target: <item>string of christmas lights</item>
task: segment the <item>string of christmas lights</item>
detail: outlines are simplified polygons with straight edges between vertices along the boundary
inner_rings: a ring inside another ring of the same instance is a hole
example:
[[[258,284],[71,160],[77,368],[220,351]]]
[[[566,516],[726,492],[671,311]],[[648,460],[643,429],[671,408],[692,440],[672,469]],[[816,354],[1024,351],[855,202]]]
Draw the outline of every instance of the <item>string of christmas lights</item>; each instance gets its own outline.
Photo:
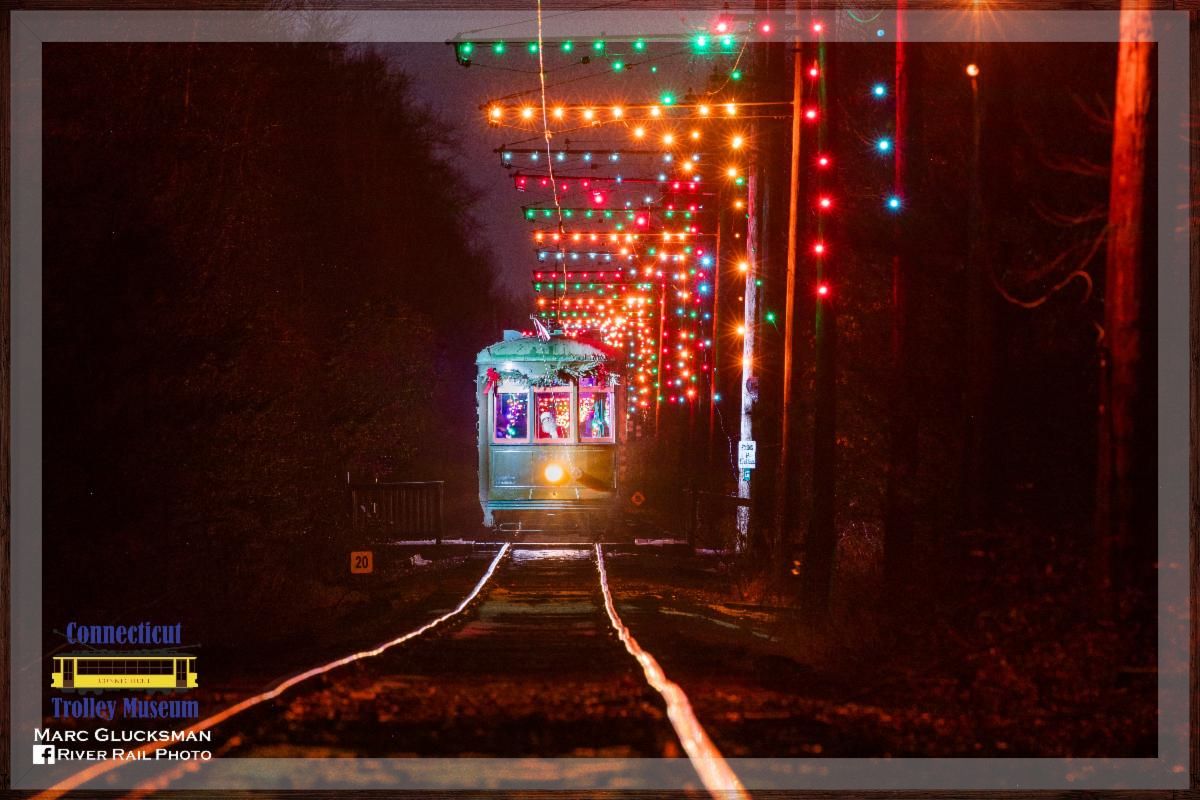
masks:
[[[595,336],[627,353],[628,414],[643,414],[664,404],[692,403],[710,370],[718,207],[745,210],[746,161],[753,149],[747,121],[765,116],[790,114],[791,101],[745,104],[735,92],[743,76],[741,58],[747,36],[771,33],[772,23],[720,14],[707,31],[694,33],[684,51],[690,55],[729,56],[729,63],[713,71],[708,92],[682,95],[666,90],[649,103],[556,103],[546,101],[544,56],[587,58],[617,70],[635,66],[630,52],[641,58],[659,39],[564,41],[520,47],[539,60],[541,107],[522,100],[494,99],[480,106],[490,126],[528,131],[533,137],[497,146],[501,166],[509,171],[515,190],[541,197],[521,207],[537,261],[554,268],[532,272],[536,315],[569,336]],[[515,51],[513,42],[455,42],[460,64],[489,52],[495,57]],[[582,143],[568,138],[575,126],[597,132]]]

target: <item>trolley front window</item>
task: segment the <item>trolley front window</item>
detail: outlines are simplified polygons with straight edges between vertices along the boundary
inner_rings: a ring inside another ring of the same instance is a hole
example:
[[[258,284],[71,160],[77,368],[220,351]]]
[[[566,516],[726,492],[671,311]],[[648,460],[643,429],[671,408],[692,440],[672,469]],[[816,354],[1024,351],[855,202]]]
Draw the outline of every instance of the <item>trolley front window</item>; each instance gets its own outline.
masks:
[[[529,395],[527,390],[523,389],[500,387],[495,394],[493,441],[528,441],[529,436],[528,425],[528,413]]]
[[[565,442],[570,441],[572,426],[572,395],[570,387],[561,389],[543,390],[535,390],[535,422],[536,440],[540,442],[560,441]]]
[[[578,413],[580,441],[604,442],[614,440],[614,424],[613,420],[614,400],[612,391],[602,389],[590,390],[581,387],[579,394],[579,406]]]

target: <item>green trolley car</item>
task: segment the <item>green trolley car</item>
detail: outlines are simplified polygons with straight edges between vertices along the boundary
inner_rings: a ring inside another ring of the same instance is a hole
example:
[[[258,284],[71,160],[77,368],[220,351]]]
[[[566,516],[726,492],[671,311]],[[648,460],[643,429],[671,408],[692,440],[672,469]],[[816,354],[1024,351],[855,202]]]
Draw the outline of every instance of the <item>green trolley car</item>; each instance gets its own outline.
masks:
[[[624,437],[623,389],[616,377],[617,353],[603,344],[568,337],[558,332],[538,337],[506,330],[505,339],[482,350],[477,358],[478,431],[480,498],[485,526],[510,531],[537,529],[576,529],[595,537],[614,520],[620,481],[620,447]]]

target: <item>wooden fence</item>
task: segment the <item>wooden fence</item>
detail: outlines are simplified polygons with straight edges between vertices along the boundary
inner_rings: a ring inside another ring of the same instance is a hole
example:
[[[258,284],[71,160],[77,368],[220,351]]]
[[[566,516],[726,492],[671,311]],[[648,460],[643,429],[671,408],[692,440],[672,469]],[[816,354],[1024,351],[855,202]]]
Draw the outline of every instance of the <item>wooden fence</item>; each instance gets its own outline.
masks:
[[[350,484],[349,488],[353,529],[369,532],[375,536],[394,536],[432,538],[440,545],[443,534],[443,503],[444,481],[426,481],[422,482],[403,482]]]

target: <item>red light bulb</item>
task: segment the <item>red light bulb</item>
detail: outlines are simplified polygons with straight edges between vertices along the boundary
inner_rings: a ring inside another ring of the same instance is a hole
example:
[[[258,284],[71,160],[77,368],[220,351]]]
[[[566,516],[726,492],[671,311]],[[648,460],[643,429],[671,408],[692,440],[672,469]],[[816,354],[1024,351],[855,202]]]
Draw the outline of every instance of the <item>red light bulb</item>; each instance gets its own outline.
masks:
[[[813,249],[815,254],[822,255],[825,251],[825,247],[823,243],[816,243]]]
[[[818,296],[823,297],[828,297],[830,290],[828,284],[820,284],[817,288],[817,292]]]
[[[830,162],[829,157],[823,155],[819,156],[817,162],[819,167],[825,167],[829,166]]]
[[[832,204],[832,199],[826,196],[819,199],[819,206],[823,209],[829,209]]]
[[[815,120],[817,117],[817,110],[814,108],[809,108],[805,113],[806,119],[811,120]]]

